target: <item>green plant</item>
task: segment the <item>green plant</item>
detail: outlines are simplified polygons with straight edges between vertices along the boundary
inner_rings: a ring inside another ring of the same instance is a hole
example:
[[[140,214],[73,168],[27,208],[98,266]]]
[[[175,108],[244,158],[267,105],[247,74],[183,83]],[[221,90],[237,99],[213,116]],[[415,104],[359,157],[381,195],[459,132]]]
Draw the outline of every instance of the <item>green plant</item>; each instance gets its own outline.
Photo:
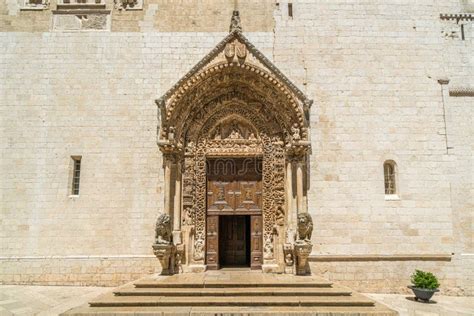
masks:
[[[435,275],[434,275],[430,272],[426,272],[419,270],[415,270],[415,271],[411,276],[411,281],[414,287],[424,289],[428,289],[430,290],[437,289],[440,285]]]

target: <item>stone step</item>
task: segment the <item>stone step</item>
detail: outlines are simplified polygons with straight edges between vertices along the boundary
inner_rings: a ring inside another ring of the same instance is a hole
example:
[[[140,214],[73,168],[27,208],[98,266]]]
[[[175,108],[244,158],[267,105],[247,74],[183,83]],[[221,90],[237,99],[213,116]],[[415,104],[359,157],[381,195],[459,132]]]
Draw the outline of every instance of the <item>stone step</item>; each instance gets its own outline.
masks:
[[[218,273],[206,273],[204,274],[193,275],[191,274],[184,274],[169,276],[159,276],[149,277],[133,282],[137,288],[241,288],[264,287],[304,288],[315,288],[319,287],[328,288],[332,288],[332,283],[326,280],[316,276],[308,276],[300,277],[289,275],[267,275],[255,272],[224,274],[223,276]],[[242,277],[238,277],[240,273]]]
[[[245,296],[235,297],[209,296],[181,296],[177,297],[155,296],[115,296],[111,292],[89,303],[91,307],[111,307],[134,306],[168,306],[179,307],[202,306],[263,306],[359,306],[374,306],[374,302],[360,295],[352,296],[334,296],[330,297],[320,296],[292,296],[288,297],[274,296],[267,296],[249,297]]]
[[[131,285],[127,285],[116,290],[112,293],[119,296],[350,296],[352,291],[348,290],[328,288],[324,287],[302,288],[276,287],[263,287],[241,288],[237,287],[233,288],[154,288],[137,288]]]
[[[375,307],[350,307],[338,306],[328,307],[324,306],[316,307],[295,307],[291,306],[287,307],[276,306],[230,307],[167,307],[139,306],[141,307],[92,307],[85,305],[76,308],[65,313],[64,315],[73,316],[83,316],[102,315],[106,316],[117,315],[141,315],[196,316],[212,316],[221,315],[244,316],[254,315],[255,316],[272,316],[277,315],[286,316],[290,315],[295,316],[307,315],[318,316],[398,316],[397,312],[391,310],[380,304],[376,303]]]
[[[175,282],[171,283],[158,281],[143,281],[134,283],[136,288],[241,288],[264,287],[274,287],[297,288],[331,288],[333,283],[327,282],[303,282],[299,283],[283,282],[267,282],[261,283],[235,282],[211,282],[203,283],[179,282]]]

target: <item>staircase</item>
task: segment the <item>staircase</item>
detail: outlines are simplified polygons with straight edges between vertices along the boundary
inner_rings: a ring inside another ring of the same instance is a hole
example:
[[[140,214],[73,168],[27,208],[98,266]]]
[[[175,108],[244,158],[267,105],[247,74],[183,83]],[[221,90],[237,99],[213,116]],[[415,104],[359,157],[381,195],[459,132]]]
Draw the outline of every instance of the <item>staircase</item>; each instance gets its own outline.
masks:
[[[212,315],[230,314],[237,315],[268,314],[280,314],[343,315],[360,316],[364,315],[379,316],[397,315],[396,312],[359,294],[354,293],[348,288],[337,286],[323,279],[313,276],[300,277],[287,275],[263,274],[259,272],[241,271],[211,271],[199,274],[182,274],[171,276],[153,276],[136,281],[118,288],[111,293],[99,297],[87,305],[70,310],[64,315],[136,314],[151,314]]]

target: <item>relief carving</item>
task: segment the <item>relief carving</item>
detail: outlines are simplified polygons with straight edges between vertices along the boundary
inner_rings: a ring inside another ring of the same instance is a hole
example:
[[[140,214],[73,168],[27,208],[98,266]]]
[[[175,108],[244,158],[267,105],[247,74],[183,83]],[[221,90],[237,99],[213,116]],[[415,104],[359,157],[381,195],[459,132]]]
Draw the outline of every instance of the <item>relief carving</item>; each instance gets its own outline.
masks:
[[[116,9],[121,10],[140,9],[142,8],[142,0],[114,0],[115,6]]]
[[[234,9],[231,19],[231,24],[230,22],[229,32],[238,31],[242,31],[241,23],[240,18],[239,11],[235,10]]]
[[[294,125],[293,123],[292,130],[292,137],[293,141],[300,141],[300,139],[301,141],[300,130],[297,123],[295,123]]]
[[[270,262],[274,259],[285,260],[287,265],[291,265],[298,260],[291,251],[284,254],[284,258],[275,254],[275,226],[286,224],[285,185],[286,158],[289,154],[306,154],[309,147],[306,118],[303,105],[307,100],[301,92],[293,85],[240,34],[240,18],[238,12],[234,12],[230,28],[234,33],[211,52],[212,59],[208,59],[195,66],[185,77],[156,103],[160,106],[162,126],[159,136],[160,149],[165,153],[172,152],[183,160],[182,189],[183,207],[182,211],[183,225],[190,225],[194,235],[194,243],[188,253],[194,263],[205,264],[206,250],[207,179],[206,174],[206,157],[236,157],[255,156],[262,157],[262,181],[259,195],[262,199],[261,222],[262,232],[260,250],[263,246],[263,257]],[[252,192],[243,188],[241,198],[247,202],[253,199]],[[217,200],[225,200],[224,191],[215,191]],[[304,242],[309,236],[301,234]],[[300,253],[309,247],[300,247]]]
[[[313,222],[311,216],[307,213],[300,213],[297,218],[298,236],[296,243],[297,242],[310,242],[311,240],[312,233],[313,229]]]
[[[161,214],[157,219],[155,227],[155,244],[164,245],[168,245],[172,243],[172,233],[171,220],[169,215],[165,214]]]

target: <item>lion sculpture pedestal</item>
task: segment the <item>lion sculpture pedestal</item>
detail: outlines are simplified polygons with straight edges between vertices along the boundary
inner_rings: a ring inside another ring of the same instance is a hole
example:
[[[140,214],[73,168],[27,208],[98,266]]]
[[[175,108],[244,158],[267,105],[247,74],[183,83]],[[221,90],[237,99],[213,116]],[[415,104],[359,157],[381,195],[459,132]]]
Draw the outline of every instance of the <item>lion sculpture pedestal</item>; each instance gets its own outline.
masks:
[[[311,216],[307,213],[300,213],[298,216],[298,237],[294,245],[294,251],[296,259],[296,275],[306,275],[311,273],[309,267],[308,258],[312,250],[311,236],[313,229],[313,224]]]
[[[162,268],[161,275],[170,275],[175,273],[175,263],[176,247],[172,241],[172,237],[171,220],[169,215],[165,214],[161,214],[158,218],[156,223],[155,232],[155,242],[152,246],[155,255],[158,259],[160,263]]]
[[[160,274],[163,275],[170,275],[174,274],[174,261],[173,259],[175,255],[175,246],[173,245],[167,245],[156,244],[152,245],[155,256],[157,257],[161,265],[162,269]]]

